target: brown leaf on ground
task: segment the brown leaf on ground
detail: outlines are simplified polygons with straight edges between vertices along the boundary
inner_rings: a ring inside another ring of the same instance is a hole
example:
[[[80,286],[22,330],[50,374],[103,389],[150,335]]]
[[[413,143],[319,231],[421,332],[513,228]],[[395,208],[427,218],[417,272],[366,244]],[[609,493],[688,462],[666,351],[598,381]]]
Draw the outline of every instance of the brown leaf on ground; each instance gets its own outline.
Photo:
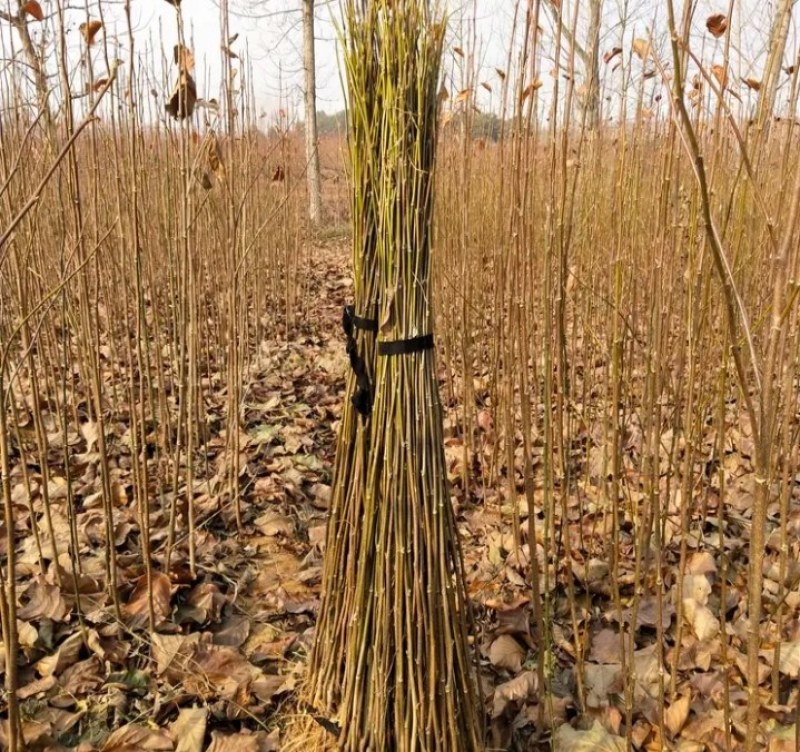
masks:
[[[664,712],[664,723],[667,730],[672,737],[677,736],[683,728],[688,719],[691,705],[691,696],[687,694],[676,699]]]
[[[603,629],[592,637],[591,648],[588,656],[590,661],[603,664],[614,664],[621,663],[621,651],[622,647],[620,634],[612,629]]]
[[[54,653],[40,660],[36,663],[36,668],[43,677],[60,674],[63,670],[77,661],[80,651],[83,646],[83,639],[79,631],[67,637],[59,646]]]
[[[103,665],[95,655],[88,659],[78,662],[66,669],[60,678],[60,683],[65,693],[73,697],[83,697],[99,689],[105,683],[101,673]]]
[[[201,583],[191,590],[186,598],[186,603],[196,608],[201,616],[201,622],[204,623],[209,621],[218,622],[220,618],[222,609],[228,601],[228,598],[222,593],[217,585],[213,583]]]
[[[99,752],[170,752],[174,749],[172,740],[163,732],[155,731],[140,725],[129,724],[114,731],[107,739]]]
[[[17,635],[19,646],[25,648],[29,648],[34,647],[38,639],[38,631],[32,624],[18,619],[17,622]]]
[[[129,598],[128,602],[124,607],[124,615],[129,626],[138,627],[144,626],[149,621],[149,604],[147,575],[142,575],[136,582],[134,589]],[[165,574],[157,572],[152,575],[152,595],[153,609],[157,625],[168,619],[171,614],[171,583],[169,577]]]
[[[295,529],[294,521],[290,517],[281,514],[275,511],[270,510],[265,513],[256,519],[254,525],[266,536],[280,536],[289,537],[293,536]]]
[[[220,627],[213,630],[213,640],[214,644],[236,648],[241,647],[247,640],[250,634],[251,628],[251,622],[246,616],[235,614],[229,617]]]
[[[28,599],[27,603],[18,610],[17,617],[24,620],[38,620],[45,618],[55,621],[64,621],[69,613],[69,609],[61,595],[60,587],[36,579],[23,593],[23,597]]]
[[[55,676],[50,675],[33,681],[19,689],[17,693],[19,699],[23,700],[48,691],[57,685],[58,681]]]
[[[518,642],[511,635],[502,635],[493,641],[489,649],[489,659],[493,666],[497,668],[505,669],[513,673],[517,673],[521,671],[526,652]]]
[[[779,672],[793,679],[800,679],[800,640],[781,643],[778,668]],[[761,655],[771,664],[775,661],[775,649],[761,650]]]
[[[537,686],[536,674],[531,671],[524,671],[513,679],[497,686],[494,692],[492,717],[497,718],[503,714],[510,703],[523,703],[533,699]]]
[[[195,654],[191,662],[191,670],[184,678],[182,686],[186,691],[199,697],[208,699],[215,696],[234,701],[241,706],[246,706],[249,702],[252,681],[260,676],[261,672],[253,666],[238,652],[230,648],[213,646],[202,646]]]
[[[562,725],[556,732],[554,736],[554,752],[626,752],[626,743],[624,738],[611,735],[598,720],[594,722],[590,730],[577,730],[568,725]]]
[[[208,708],[183,708],[179,713],[178,717],[170,728],[170,734],[176,742],[175,752],[202,752],[207,723],[208,713]]]
[[[212,742],[205,752],[261,752],[258,741],[255,735],[242,733],[234,734],[226,734],[216,731],[212,733]]]
[[[189,635],[167,635],[155,634],[151,635],[152,648],[151,655],[156,664],[156,674],[163,676],[169,681],[176,682],[181,680],[188,670],[191,662],[200,645],[201,635],[197,633]]]

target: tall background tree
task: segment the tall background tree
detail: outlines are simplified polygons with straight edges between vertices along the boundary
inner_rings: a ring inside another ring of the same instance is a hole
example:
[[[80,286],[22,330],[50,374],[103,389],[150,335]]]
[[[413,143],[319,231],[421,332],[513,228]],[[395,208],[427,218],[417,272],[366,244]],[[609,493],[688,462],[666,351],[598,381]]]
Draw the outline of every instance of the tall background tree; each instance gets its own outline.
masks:
[[[314,23],[314,12],[315,0],[302,0],[303,26],[304,107],[305,111],[305,139],[307,168],[308,210],[309,220],[316,225],[321,221],[322,207],[320,165],[317,120],[316,67]]]

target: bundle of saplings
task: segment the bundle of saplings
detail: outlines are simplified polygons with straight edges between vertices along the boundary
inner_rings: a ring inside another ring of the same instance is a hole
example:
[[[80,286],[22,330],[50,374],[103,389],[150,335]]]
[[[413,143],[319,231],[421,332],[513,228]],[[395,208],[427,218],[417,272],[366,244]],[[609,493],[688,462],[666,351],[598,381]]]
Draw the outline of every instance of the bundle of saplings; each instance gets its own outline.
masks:
[[[471,752],[482,748],[482,708],[467,636],[468,612],[458,538],[447,483],[433,333],[431,290],[432,211],[441,59],[445,27],[442,18],[423,0],[349,0],[346,13],[347,67],[356,235],[363,233],[356,246],[356,313],[371,317],[369,290],[377,292],[376,339],[372,362],[366,364],[367,379],[359,378],[360,358],[371,353],[366,346],[358,354],[348,388],[355,399],[343,424],[336,470],[336,502],[329,529],[324,598],[312,667],[313,701],[332,712],[339,728],[338,744],[342,750]],[[375,288],[365,281],[368,254],[374,254]],[[374,248],[366,241],[365,226],[374,228]],[[359,381],[369,390],[368,399],[358,395]],[[368,403],[370,416],[355,416]],[[365,133],[355,134],[356,120]]]
[[[379,129],[382,111],[376,88],[379,62],[376,44],[378,9],[376,4],[361,1],[359,9],[352,0],[346,7],[347,34],[343,58],[348,98],[347,120],[348,124],[349,168],[353,238],[352,258],[354,274],[353,301],[343,311],[343,325],[350,365],[346,388],[346,396],[339,432],[327,531],[321,607],[316,629],[315,645],[311,658],[306,693],[312,706],[329,716],[334,712],[340,698],[348,637],[347,631],[354,609],[356,566],[363,513],[363,497],[369,451],[369,419],[372,405],[377,325],[378,283],[376,248],[377,230],[375,190],[380,173]]]

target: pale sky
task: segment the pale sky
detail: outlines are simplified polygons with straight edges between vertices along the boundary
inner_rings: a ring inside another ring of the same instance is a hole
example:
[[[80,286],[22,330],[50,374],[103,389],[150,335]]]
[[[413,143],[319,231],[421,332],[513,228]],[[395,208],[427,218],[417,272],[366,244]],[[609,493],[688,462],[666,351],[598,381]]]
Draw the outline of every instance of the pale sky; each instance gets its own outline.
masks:
[[[241,34],[234,48],[249,51],[259,109],[270,113],[286,102],[293,116],[302,117],[301,19],[300,0],[229,0],[231,9],[242,13],[231,17],[231,29]],[[447,0],[451,15],[450,28],[453,41],[444,64],[455,71],[448,77],[450,89],[459,89],[458,59],[451,51],[454,44],[468,49],[473,46],[458,39],[475,36],[481,71],[477,81],[498,82],[494,69],[507,66],[517,0]],[[605,0],[601,53],[618,45],[625,49],[628,60],[633,38],[648,36],[650,28],[660,48],[666,52],[666,3],[662,0]],[[734,11],[732,42],[733,77],[760,77],[768,31],[776,0],[737,0]],[[317,0],[316,19],[318,90],[319,109],[331,112],[343,108],[343,97],[337,62],[337,36],[332,20],[339,17],[339,0]],[[218,0],[183,0],[186,25],[192,28],[198,61],[206,60],[212,81],[218,80],[219,20]],[[722,41],[713,39],[705,29],[705,17],[714,12],[726,12],[730,0],[698,0],[695,18],[693,50],[710,64],[722,54]],[[133,0],[138,24],[142,31],[162,25],[168,50],[174,42],[174,11],[165,0]],[[579,8],[579,31],[588,5],[587,0],[562,0],[561,6],[569,18]],[[477,86],[477,101],[482,110],[496,107],[497,95]],[[540,67],[547,91],[555,61],[545,53]],[[788,62],[797,57],[797,36],[795,27],[786,57]],[[553,27],[548,14],[542,9],[542,24],[548,36]],[[800,24],[800,2],[795,3],[794,25]],[[638,60],[631,63],[635,83]],[[675,0],[678,14],[682,10],[683,0]],[[746,89],[740,93],[746,97],[752,94]],[[628,17],[624,28],[619,19]],[[528,2],[522,0],[520,6],[523,10]],[[603,66],[603,76],[610,71]]]
[[[293,120],[302,118],[301,18],[299,0],[229,0],[232,12],[230,29],[240,35],[232,48],[250,63],[258,111],[273,119],[279,108],[285,108]],[[451,41],[444,59],[449,89],[456,92],[462,84],[458,70],[463,63],[452,50],[455,45],[476,50],[480,69],[475,85],[486,80],[494,91],[477,86],[477,105],[482,109],[497,109],[497,68],[506,68],[511,44],[516,0],[449,0]],[[657,49],[666,52],[665,0],[605,0],[601,54],[617,45],[625,51],[620,58],[629,69],[634,90],[644,66],[630,54],[632,40],[653,34]],[[175,10],[166,0],[130,0],[140,69],[146,72],[160,91],[169,90],[173,70],[167,60],[177,39]],[[741,88],[741,77],[759,78],[775,0],[736,0],[732,28],[732,76],[746,103],[753,93]],[[182,0],[187,40],[196,53],[198,94],[205,99],[220,97],[220,21],[219,0]],[[337,40],[332,18],[339,18],[340,0],[317,0],[316,18],[318,90],[319,109],[333,112],[344,107],[337,60]],[[709,66],[721,56],[722,40],[713,39],[705,29],[705,18],[712,12],[725,12],[730,0],[699,0],[693,31],[693,49]],[[120,59],[129,58],[121,0],[102,0],[107,35]],[[542,10],[542,24],[545,31],[540,72],[545,85],[539,95],[544,99],[550,89],[555,62],[548,44],[553,26],[549,15]],[[0,22],[0,40],[3,52],[0,73],[25,70],[8,62],[17,45],[5,23]],[[82,49],[78,25],[86,19],[87,11],[68,12],[68,38],[78,60]],[[621,78],[610,66],[602,66],[601,81],[607,93],[618,96]],[[588,0],[561,0],[563,11],[569,17],[579,8],[579,38]],[[800,21],[800,2],[795,3],[792,36],[785,60],[792,63],[797,56],[797,25]],[[29,24],[35,39],[55,37],[52,22]],[[85,3],[90,18],[97,18],[97,0],[71,0],[71,7]],[[46,14],[54,14],[57,0],[40,0]],[[103,51],[98,44],[92,48],[93,59],[102,64]],[[16,7],[19,0],[0,0],[0,8]],[[650,79],[647,84],[654,94],[661,82]],[[683,0],[674,0],[680,14]],[[583,73],[579,67],[576,78],[579,83]]]

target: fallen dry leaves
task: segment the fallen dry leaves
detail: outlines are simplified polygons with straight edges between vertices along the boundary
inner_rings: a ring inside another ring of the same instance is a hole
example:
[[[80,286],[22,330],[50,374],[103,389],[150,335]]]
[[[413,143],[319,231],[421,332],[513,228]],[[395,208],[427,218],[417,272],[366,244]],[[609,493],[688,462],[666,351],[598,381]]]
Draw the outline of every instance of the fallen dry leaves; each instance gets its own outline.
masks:
[[[226,453],[224,397],[207,383],[203,470],[192,489],[179,488],[151,503],[153,567],[150,582],[141,564],[133,481],[124,460],[131,427],[125,418],[107,428],[106,443],[121,462],[113,477],[113,542],[118,555],[121,620],[117,620],[107,594],[103,548],[108,534],[101,511],[102,484],[97,467],[98,425],[87,421],[72,427],[67,438],[77,509],[77,552],[66,513],[67,483],[55,457],[47,486],[53,508],[50,523],[43,518],[41,475],[15,467],[11,475],[20,533],[19,662],[26,742],[31,749],[200,752],[267,752],[281,749],[278,708],[291,700],[301,677],[318,607],[336,423],[340,415],[346,359],[339,335],[340,306],[351,296],[344,251],[323,248],[317,270],[314,322],[290,340],[264,341],[249,373],[238,457]],[[686,449],[669,430],[662,437],[661,478],[664,509],[661,590],[652,556],[647,559],[641,589],[635,586],[634,504],[645,504],[639,481],[642,435],[633,418],[627,427],[622,463],[624,493],[633,501],[622,522],[618,573],[611,572],[610,513],[604,501],[604,469],[610,449],[600,433],[588,427],[574,458],[585,469],[583,482],[552,510],[554,525],[571,544],[572,558],[544,537],[545,493],[538,480],[531,496],[482,482],[498,457],[508,457],[490,404],[475,412],[475,451],[470,457],[457,429],[459,405],[447,407],[445,451],[477,622],[476,636],[491,739],[499,748],[614,751],[625,749],[628,731],[635,750],[724,750],[724,704],[727,691],[733,739],[741,739],[747,688],[744,679],[746,624],[744,620],[746,548],[752,492],[751,439],[746,428],[732,429],[728,452],[719,460],[726,479],[725,494],[689,499],[687,530],[680,527],[681,498],[667,493],[669,460]],[[800,510],[794,509],[788,529],[789,567],[779,567],[782,542],[774,513],[770,520],[765,574],[767,595],[784,608],[781,632],[767,616],[762,664],[763,721],[770,751],[794,749],[793,712],[800,675],[800,596],[796,591],[800,545]],[[196,577],[188,571],[186,541],[178,542],[168,567],[164,555],[170,506],[193,494],[199,526]],[[549,643],[536,630],[530,576],[535,560],[548,602]],[[232,468],[240,475],[245,531],[236,534],[233,508],[222,488]],[[709,526],[710,513],[724,503],[724,528]],[[522,478],[524,457],[516,451],[512,473]],[[31,509],[42,534],[38,542],[31,536]],[[681,545],[688,549],[682,579],[678,578]],[[546,655],[545,686],[541,686],[537,663]],[[521,540],[514,541],[513,515],[519,514]],[[73,572],[69,553],[80,556],[82,571]],[[533,465],[540,468],[542,446],[534,445]],[[82,630],[75,617],[78,600],[85,616]],[[485,375],[477,374],[475,391],[485,388]],[[65,443],[54,421],[52,441]],[[779,702],[771,702],[774,680]],[[156,630],[149,624],[151,602]]]

